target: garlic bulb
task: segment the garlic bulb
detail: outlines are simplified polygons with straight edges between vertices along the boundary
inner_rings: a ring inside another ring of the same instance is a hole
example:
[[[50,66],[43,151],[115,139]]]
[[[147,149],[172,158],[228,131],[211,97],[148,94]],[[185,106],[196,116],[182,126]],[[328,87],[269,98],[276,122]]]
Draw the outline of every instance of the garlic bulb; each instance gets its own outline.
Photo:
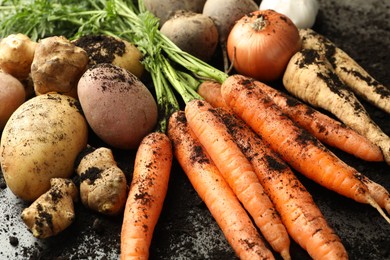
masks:
[[[285,15],[291,19],[295,25],[299,28],[310,28],[314,25],[319,8],[319,4],[317,0],[262,0],[259,9],[262,10],[271,9],[275,11]]]

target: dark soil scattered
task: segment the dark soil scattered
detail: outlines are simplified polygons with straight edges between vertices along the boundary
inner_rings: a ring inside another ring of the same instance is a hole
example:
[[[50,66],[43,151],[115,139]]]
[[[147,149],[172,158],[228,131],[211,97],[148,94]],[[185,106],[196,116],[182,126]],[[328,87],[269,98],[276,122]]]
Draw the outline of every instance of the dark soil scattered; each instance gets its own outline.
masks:
[[[43,240],[35,239],[21,220],[20,215],[22,210],[29,205],[17,199],[6,186],[2,173],[0,173],[0,259],[118,259],[120,252],[120,242],[121,216],[113,217],[102,216],[88,210],[79,202],[75,204],[76,216],[75,222],[58,236]],[[155,230],[150,251],[150,259],[219,259],[236,259],[235,255],[212,216],[191,185],[176,161],[174,161],[168,192],[160,219]],[[385,0],[319,0],[321,7],[313,29],[324,35],[350,55],[375,78],[386,86],[390,88],[390,55],[389,49],[390,43],[390,2]],[[358,203],[321,187],[297,173],[297,177],[312,195],[328,222],[340,237],[348,252],[351,260],[370,259],[390,259],[390,226],[372,207]],[[329,148],[347,163],[390,190],[390,166],[384,163],[375,163],[365,162],[335,149]],[[131,177],[134,158],[134,152],[115,150],[114,155],[127,177]],[[389,115],[362,101],[367,110],[384,132],[390,135]],[[292,241],[291,250],[292,258],[299,260],[311,259],[299,245]],[[91,137],[90,143],[100,143]],[[280,82],[275,82],[275,87],[280,87]],[[217,62],[212,61],[213,66]],[[276,258],[281,258],[275,254]]]

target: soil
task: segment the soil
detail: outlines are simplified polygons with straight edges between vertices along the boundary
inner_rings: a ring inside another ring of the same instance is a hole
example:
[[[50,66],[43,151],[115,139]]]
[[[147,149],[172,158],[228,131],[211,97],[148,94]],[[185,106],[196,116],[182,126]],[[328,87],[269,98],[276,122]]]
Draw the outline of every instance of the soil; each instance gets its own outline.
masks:
[[[121,222],[121,217],[106,217],[86,210],[80,203],[76,204],[77,217],[74,224],[58,236],[43,240],[35,239],[27,230],[20,218],[20,213],[28,205],[16,198],[6,186],[2,174],[0,174],[0,259],[118,259]],[[155,230],[150,251],[150,259],[236,259],[235,255],[205,205],[197,195],[179,165],[174,161],[168,192],[160,219]],[[364,68],[381,83],[390,87],[390,55],[389,49],[390,43],[390,2],[385,0],[336,0],[320,0],[321,6],[314,29],[327,37],[348,53]],[[349,253],[350,259],[390,259],[390,225],[372,208],[342,197],[321,187],[297,173],[297,175],[310,192],[331,226],[340,237]],[[370,163],[359,160],[348,154],[332,149],[335,153],[349,164],[390,190],[390,166],[384,163]],[[133,164],[134,152],[114,150],[115,158],[130,180]],[[362,101],[373,118],[386,134],[390,135],[389,115]],[[291,246],[292,259],[311,259],[305,251],[293,242]],[[91,134],[91,144],[95,146],[104,145]],[[220,64],[217,56],[212,63]]]

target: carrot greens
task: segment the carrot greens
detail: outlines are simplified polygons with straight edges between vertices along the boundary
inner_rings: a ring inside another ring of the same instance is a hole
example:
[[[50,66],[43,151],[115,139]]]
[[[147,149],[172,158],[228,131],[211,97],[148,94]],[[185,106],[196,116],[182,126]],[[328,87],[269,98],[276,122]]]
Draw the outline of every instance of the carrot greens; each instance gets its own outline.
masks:
[[[82,1],[70,0],[0,0],[1,5],[0,10],[0,38],[13,33],[22,33],[28,35],[31,39],[36,40],[55,35],[62,35],[70,39],[76,39],[82,36],[102,34],[119,37],[132,43],[140,49],[144,56],[143,63],[146,69],[151,75],[160,111],[160,117],[159,130],[165,131],[168,118],[172,112],[179,109],[179,103],[173,90],[177,92],[185,103],[195,98],[200,99],[202,98],[195,92],[202,80],[213,80],[221,83],[227,78],[226,74],[203,61],[183,51],[159,31],[159,19],[145,9],[142,0],[136,2],[128,0],[86,0]]]

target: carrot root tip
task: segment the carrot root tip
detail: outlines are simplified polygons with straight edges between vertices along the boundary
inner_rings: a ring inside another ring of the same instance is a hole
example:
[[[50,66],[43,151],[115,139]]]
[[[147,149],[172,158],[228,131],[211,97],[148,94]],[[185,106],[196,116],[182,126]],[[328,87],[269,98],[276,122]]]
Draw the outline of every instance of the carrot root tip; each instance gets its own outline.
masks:
[[[368,199],[368,203],[376,209],[377,209],[377,210],[388,223],[390,224],[390,219],[378,204],[371,196]]]

